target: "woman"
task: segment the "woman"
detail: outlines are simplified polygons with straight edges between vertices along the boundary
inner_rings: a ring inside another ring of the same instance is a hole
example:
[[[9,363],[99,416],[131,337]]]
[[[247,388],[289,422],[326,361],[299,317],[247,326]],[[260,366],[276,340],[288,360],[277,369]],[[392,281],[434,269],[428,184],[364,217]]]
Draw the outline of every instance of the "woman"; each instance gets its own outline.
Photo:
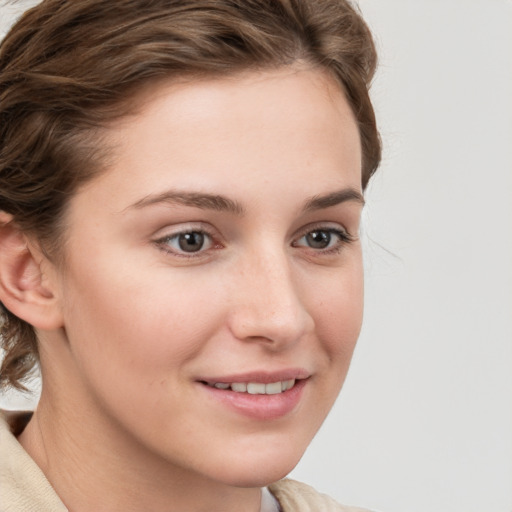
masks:
[[[347,510],[302,484],[282,479],[297,463],[334,402],[344,380],[361,325],[363,288],[361,251],[358,232],[364,190],[380,159],[380,144],[368,91],[377,59],[371,37],[361,17],[348,2],[337,0],[173,0],[81,0],[46,0],[23,16],[3,42],[0,57],[0,300],[4,308],[2,384],[19,387],[37,360],[42,373],[42,396],[34,414],[3,415],[1,467],[4,510],[137,511],[258,511]]]

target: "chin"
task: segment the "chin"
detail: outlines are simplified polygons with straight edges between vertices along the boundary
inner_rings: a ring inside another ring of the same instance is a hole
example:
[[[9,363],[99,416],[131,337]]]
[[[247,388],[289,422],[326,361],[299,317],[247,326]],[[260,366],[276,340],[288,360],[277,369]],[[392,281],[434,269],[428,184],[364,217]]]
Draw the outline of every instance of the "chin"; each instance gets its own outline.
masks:
[[[263,487],[282,479],[288,475],[296,466],[302,457],[306,448],[298,450],[288,445],[289,450],[264,450],[264,453],[251,454],[247,454],[230,463],[227,459],[222,465],[222,469],[217,474],[217,478],[226,484],[236,487],[250,488],[255,487]]]
[[[234,487],[245,488],[265,487],[286,477],[294,468],[296,464],[285,467],[274,460],[272,467],[268,467],[264,469],[260,467],[255,471],[245,471],[235,475],[226,475],[226,478],[222,478],[223,483]]]

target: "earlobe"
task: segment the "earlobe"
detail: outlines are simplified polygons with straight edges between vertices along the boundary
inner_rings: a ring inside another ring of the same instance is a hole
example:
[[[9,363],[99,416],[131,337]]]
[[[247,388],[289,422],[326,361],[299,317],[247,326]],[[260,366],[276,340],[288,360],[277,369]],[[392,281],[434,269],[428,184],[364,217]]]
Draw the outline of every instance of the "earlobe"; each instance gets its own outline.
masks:
[[[11,215],[0,211],[0,302],[12,313],[36,328],[44,330],[51,330],[61,327],[62,321],[60,310],[56,295],[52,289],[53,285],[44,273],[42,269],[44,257],[35,246],[31,246],[27,237],[14,223]]]

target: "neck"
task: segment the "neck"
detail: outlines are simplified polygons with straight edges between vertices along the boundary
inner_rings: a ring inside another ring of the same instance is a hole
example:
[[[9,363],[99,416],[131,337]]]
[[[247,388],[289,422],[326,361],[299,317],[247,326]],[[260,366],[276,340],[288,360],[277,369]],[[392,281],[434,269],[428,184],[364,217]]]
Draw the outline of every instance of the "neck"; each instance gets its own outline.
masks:
[[[170,512],[177,511],[204,512],[213,510],[255,512],[260,511],[261,493],[259,488],[240,488],[215,481],[186,468],[180,467],[150,451],[127,433],[123,434],[106,419],[91,413],[94,409],[93,405],[67,398],[66,404],[81,404],[80,408],[67,406],[50,401],[43,389],[40,403],[34,415],[19,439],[21,444],[42,470],[70,512],[88,512],[95,509],[104,512],[139,512],[149,510],[153,512]],[[87,411],[86,416],[80,411]]]

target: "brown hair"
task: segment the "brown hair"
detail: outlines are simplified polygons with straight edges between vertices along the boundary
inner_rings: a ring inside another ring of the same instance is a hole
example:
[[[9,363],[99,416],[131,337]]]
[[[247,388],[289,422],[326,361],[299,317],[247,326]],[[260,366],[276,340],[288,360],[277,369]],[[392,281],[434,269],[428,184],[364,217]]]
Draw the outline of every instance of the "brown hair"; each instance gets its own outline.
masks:
[[[78,187],[99,172],[101,144],[92,135],[122,113],[128,98],[146,84],[159,79],[189,75],[225,75],[256,68],[280,67],[301,60],[329,71],[344,90],[359,125],[363,156],[362,183],[364,189],[379,163],[381,148],[373,110],[368,93],[376,65],[376,53],[370,32],[356,9],[346,0],[46,0],[25,14],[7,35],[0,47],[0,209],[12,215],[14,223],[22,230],[36,237],[47,254],[56,254],[65,206]],[[1,307],[0,336],[5,355],[0,370],[0,386],[10,385],[24,390],[23,381],[38,361],[37,342],[34,328]]]

